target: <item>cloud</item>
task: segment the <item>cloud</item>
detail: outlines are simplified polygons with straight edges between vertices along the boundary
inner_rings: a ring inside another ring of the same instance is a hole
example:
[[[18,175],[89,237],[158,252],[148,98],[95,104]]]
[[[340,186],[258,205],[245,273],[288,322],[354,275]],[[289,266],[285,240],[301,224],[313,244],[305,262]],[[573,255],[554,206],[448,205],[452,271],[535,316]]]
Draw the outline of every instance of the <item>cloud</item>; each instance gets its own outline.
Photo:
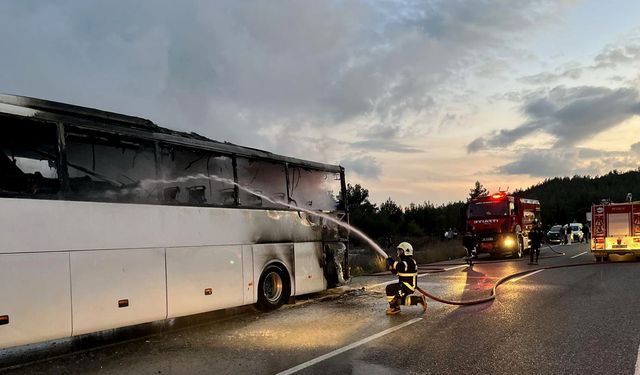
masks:
[[[519,82],[532,85],[541,86],[554,84],[563,79],[577,80],[585,76],[599,71],[623,68],[631,66],[637,65],[640,60],[640,34],[636,32],[617,44],[612,44],[603,48],[601,52],[593,58],[593,62],[589,64],[573,62],[556,68],[552,71],[548,71],[526,76],[520,78]],[[614,81],[621,81],[626,78],[620,75],[616,75],[609,78]]]
[[[575,155],[571,153],[543,150],[530,150],[526,152],[517,160],[499,167],[498,172],[501,174],[524,174],[536,177],[557,176],[569,175],[575,162]]]
[[[607,151],[585,148],[547,149],[523,149],[518,158],[512,162],[503,165],[498,168],[498,173],[509,175],[528,175],[534,177],[548,177],[582,175],[603,175],[614,169],[623,170],[629,170],[636,169],[638,164],[638,157],[636,149],[640,149],[640,142],[632,145],[629,152],[619,151]]]
[[[405,144],[398,139],[404,138],[403,129],[397,126],[373,125],[367,127],[357,133],[357,139],[365,139],[349,143],[350,147],[374,151],[386,151],[402,153],[408,153],[419,152],[420,150]]]
[[[637,154],[640,154],[640,142],[639,142],[632,144],[630,147],[630,151]]]
[[[603,68],[610,68],[608,69],[616,68],[622,65],[627,65],[637,63],[640,58],[640,44],[636,44],[638,41],[633,41],[628,44],[609,46],[594,58],[595,64],[594,68],[598,69]]]
[[[519,81],[527,84],[536,85],[545,85],[552,84],[564,78],[575,80],[581,78],[585,70],[584,67],[577,66],[562,70],[556,73],[544,72],[533,75],[523,77],[519,79]]]
[[[373,180],[377,180],[382,173],[382,168],[379,162],[374,158],[370,156],[352,156],[342,160],[340,163],[349,173],[354,173],[366,179]]]
[[[165,0],[130,2],[119,0],[91,5],[79,0],[54,3],[32,1],[1,2],[0,7],[0,33],[13,37],[0,39],[0,49],[5,51],[0,68],[0,84],[3,91],[51,99],[147,117],[172,128],[194,131],[213,138],[262,148],[276,147],[259,136],[266,129],[302,125],[311,132],[322,132],[366,121],[384,126],[412,127],[407,118],[421,118],[420,126],[439,126],[429,121],[428,111],[438,104],[445,92],[464,80],[481,55],[512,53],[520,38],[554,19],[571,2],[545,1],[523,2],[515,6],[511,0],[461,1],[414,0],[388,3],[368,1],[247,1],[223,0],[212,2],[189,0],[174,2]]]
[[[638,89],[632,88],[624,88],[612,89],[604,87],[596,87],[586,86],[567,88],[563,86],[559,86],[541,95],[534,95],[525,99],[521,109],[527,120],[513,129],[503,129],[478,138],[468,144],[467,151],[471,153],[479,151],[483,149],[508,147],[518,141],[539,131],[547,133],[555,138],[555,145],[570,146],[615,126],[635,115],[640,114],[640,106]]]
[[[360,141],[351,143],[351,146],[355,148],[364,149],[375,151],[387,151],[401,153],[412,153],[419,152],[422,150],[409,146],[405,145],[399,142],[392,140],[369,140],[365,141]]]

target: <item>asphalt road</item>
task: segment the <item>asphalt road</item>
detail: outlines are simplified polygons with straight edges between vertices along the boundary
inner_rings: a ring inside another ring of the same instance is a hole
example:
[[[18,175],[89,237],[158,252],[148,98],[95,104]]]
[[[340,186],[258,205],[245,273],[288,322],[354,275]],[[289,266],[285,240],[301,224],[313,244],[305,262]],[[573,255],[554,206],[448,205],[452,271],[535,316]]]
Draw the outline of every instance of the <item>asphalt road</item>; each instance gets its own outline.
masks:
[[[355,278],[348,287],[326,292],[265,315],[240,308],[234,315],[183,327],[89,348],[68,341],[52,346],[0,352],[0,373],[17,374],[265,374],[289,373],[310,374],[455,374],[466,373],[489,374],[637,374],[640,340],[640,262],[628,263],[609,263],[567,268],[547,269],[507,282],[498,288],[498,296],[493,302],[472,306],[455,306],[430,301],[426,314],[418,307],[405,307],[399,316],[385,316],[384,283],[394,280],[392,276],[386,275]],[[435,295],[452,300],[467,300],[486,296],[495,282],[505,275],[537,267],[527,265],[527,259],[501,261],[481,260],[472,267],[454,262],[438,264],[446,272],[428,273],[435,265],[421,268],[420,286]],[[593,262],[584,244],[553,247],[567,253],[563,257],[543,248],[539,267]]]

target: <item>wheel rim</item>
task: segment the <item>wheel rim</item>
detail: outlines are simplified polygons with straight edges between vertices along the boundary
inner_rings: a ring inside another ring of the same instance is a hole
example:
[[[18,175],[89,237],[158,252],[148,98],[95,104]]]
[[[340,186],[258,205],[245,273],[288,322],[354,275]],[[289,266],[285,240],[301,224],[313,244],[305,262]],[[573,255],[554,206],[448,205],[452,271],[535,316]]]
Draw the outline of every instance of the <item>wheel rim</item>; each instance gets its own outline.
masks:
[[[283,293],[283,281],[280,275],[276,272],[273,271],[266,275],[263,286],[263,294],[266,300],[270,303],[277,303],[281,297]]]
[[[520,258],[522,257],[524,252],[523,249],[523,241],[518,236],[518,244],[517,242],[518,250],[518,258]]]

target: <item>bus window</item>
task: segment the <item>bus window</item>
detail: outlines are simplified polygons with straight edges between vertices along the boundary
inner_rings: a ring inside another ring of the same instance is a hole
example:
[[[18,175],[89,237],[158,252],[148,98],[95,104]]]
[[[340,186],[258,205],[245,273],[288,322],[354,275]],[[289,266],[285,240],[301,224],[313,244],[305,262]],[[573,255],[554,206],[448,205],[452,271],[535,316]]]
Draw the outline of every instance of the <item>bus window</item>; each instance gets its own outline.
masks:
[[[337,207],[341,186],[340,175],[332,172],[313,170],[294,166],[289,168],[289,193],[293,203],[300,207],[314,210],[331,211],[335,211]]]
[[[282,205],[274,202],[286,202],[286,178],[284,165],[260,160],[254,160],[238,157],[237,162],[237,168],[238,182],[240,186],[239,199],[240,205],[250,207],[284,208]],[[246,188],[259,194],[258,195],[245,191],[241,188]],[[260,195],[267,197],[263,199]]]
[[[229,156],[220,155],[207,151],[181,147],[162,143],[161,147],[160,170],[160,181],[157,189],[161,189],[163,203],[169,203],[197,205],[218,205],[231,206],[235,204],[234,184],[223,180],[233,181],[233,169],[232,160]]]
[[[9,195],[48,196],[57,194],[59,190],[59,184],[57,168],[58,162],[57,130],[55,124],[45,123],[9,120],[3,120],[4,124],[0,141],[0,192]]]
[[[67,167],[71,192],[76,198],[113,201],[120,202],[132,202],[143,203],[157,201],[158,193],[154,185],[155,175],[155,155],[153,143],[137,139],[67,126],[65,129],[66,139]]]

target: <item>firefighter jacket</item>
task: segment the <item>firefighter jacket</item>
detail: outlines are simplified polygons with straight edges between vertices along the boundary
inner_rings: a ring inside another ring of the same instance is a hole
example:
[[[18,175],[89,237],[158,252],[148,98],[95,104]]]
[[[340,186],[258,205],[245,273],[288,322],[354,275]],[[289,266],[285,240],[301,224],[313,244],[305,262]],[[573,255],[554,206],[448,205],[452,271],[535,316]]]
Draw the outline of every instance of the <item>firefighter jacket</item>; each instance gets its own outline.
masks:
[[[390,265],[390,269],[393,274],[397,274],[399,279],[399,283],[402,289],[406,294],[410,294],[414,292],[417,286],[417,264],[413,258],[414,257],[401,255],[399,260],[394,262]]]
[[[542,230],[539,226],[534,226],[529,233],[528,236],[531,242],[531,246],[536,249],[540,247],[544,236],[544,232]]]

